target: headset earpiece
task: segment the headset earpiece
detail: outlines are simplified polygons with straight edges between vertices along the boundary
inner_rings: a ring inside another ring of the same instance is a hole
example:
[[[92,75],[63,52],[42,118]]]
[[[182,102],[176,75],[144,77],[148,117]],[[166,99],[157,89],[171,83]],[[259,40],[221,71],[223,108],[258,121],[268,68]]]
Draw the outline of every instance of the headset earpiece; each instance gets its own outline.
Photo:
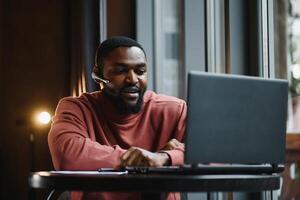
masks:
[[[100,73],[100,69],[98,65],[94,65],[93,69],[93,73],[99,78],[101,77]]]

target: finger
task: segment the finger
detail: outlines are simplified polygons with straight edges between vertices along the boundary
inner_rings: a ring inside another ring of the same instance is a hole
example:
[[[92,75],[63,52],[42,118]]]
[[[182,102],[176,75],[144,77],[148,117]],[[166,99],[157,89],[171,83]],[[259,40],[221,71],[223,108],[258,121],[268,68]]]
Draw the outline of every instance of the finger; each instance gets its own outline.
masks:
[[[177,147],[176,143],[173,141],[169,141],[167,145],[168,149],[171,150]]]
[[[140,152],[136,150],[134,151],[133,151],[125,162],[126,166],[131,166],[135,165],[135,164],[139,158],[140,154],[139,156]]]
[[[135,166],[149,166],[150,164],[151,158],[150,158],[152,153],[146,150],[142,149],[137,149],[136,153],[135,151],[134,160],[133,158],[131,162],[128,162],[128,165]]]
[[[180,143],[177,139],[174,138],[171,140],[172,144],[173,144],[177,146],[181,144]]]
[[[126,159],[126,161],[125,159],[123,164],[129,166],[133,166],[142,165],[143,159],[144,161],[144,150],[140,149],[141,148],[136,148],[135,150],[131,152],[130,156]],[[146,151],[145,152],[146,154]]]
[[[151,152],[150,152],[145,155],[144,156],[144,165],[147,166],[156,166],[156,158],[155,154],[154,154]]]
[[[124,161],[128,159],[129,156],[130,158],[131,153],[136,149],[133,147],[129,148],[121,157],[121,161]]]
[[[160,150],[170,150],[174,149],[174,145],[173,147],[172,144],[171,145],[169,141],[165,146],[165,147]]]
[[[151,166],[146,158],[143,158],[141,162],[141,166],[148,166],[146,167]]]
[[[132,165],[137,166],[146,166],[145,163],[145,158],[143,156],[139,156],[135,159],[134,163],[131,163]]]
[[[169,145],[174,148],[175,147],[177,147],[177,145],[175,141],[171,141],[170,140]]]
[[[185,146],[185,144],[180,142],[177,140],[175,142],[177,146],[177,147],[184,148]]]
[[[174,146],[177,147],[184,147],[184,143],[179,142],[177,139],[173,138],[171,141]]]
[[[120,165],[123,167],[124,167],[128,166],[127,162],[128,164],[128,159],[131,158],[134,151],[134,149],[130,149],[132,150],[126,152],[126,156],[121,157],[120,161]]]

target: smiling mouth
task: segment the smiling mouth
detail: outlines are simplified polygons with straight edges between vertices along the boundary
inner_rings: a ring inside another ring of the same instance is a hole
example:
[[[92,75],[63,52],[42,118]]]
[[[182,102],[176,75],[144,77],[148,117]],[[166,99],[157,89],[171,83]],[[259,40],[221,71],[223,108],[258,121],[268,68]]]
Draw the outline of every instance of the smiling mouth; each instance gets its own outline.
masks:
[[[122,92],[122,94],[125,98],[134,99],[138,98],[139,96],[139,92],[131,92],[125,91],[127,92]]]
[[[121,92],[125,98],[134,99],[138,98],[139,96],[140,90],[136,87],[126,87],[128,88],[124,88]]]

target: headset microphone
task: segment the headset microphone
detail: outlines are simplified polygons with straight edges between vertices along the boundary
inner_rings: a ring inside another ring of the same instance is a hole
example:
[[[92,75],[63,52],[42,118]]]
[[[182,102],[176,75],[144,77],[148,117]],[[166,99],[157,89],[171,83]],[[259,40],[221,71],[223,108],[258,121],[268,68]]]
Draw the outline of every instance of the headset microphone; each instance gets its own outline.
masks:
[[[105,84],[108,84],[110,81],[103,79],[96,75],[95,72],[91,72],[93,73],[91,75],[95,82],[99,83],[101,82]],[[98,62],[98,53],[100,46],[100,44],[97,48],[94,60],[95,64],[94,68],[98,68],[99,71],[99,68],[97,64]]]
[[[103,79],[99,77],[93,72],[92,71],[92,75],[91,75],[94,80],[98,83],[101,82],[105,84],[108,84],[110,82],[107,80]]]

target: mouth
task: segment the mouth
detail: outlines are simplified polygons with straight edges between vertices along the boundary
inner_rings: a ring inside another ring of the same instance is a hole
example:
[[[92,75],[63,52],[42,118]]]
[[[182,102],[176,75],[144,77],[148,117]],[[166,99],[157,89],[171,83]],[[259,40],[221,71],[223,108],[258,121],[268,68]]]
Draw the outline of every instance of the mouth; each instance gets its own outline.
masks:
[[[139,97],[139,93],[137,92],[133,93],[129,92],[122,92],[123,96],[126,98],[134,100],[135,99]]]
[[[140,93],[140,90],[138,88],[134,87],[127,87],[129,88],[124,88],[121,92],[124,97],[129,99],[134,100],[138,98]]]

